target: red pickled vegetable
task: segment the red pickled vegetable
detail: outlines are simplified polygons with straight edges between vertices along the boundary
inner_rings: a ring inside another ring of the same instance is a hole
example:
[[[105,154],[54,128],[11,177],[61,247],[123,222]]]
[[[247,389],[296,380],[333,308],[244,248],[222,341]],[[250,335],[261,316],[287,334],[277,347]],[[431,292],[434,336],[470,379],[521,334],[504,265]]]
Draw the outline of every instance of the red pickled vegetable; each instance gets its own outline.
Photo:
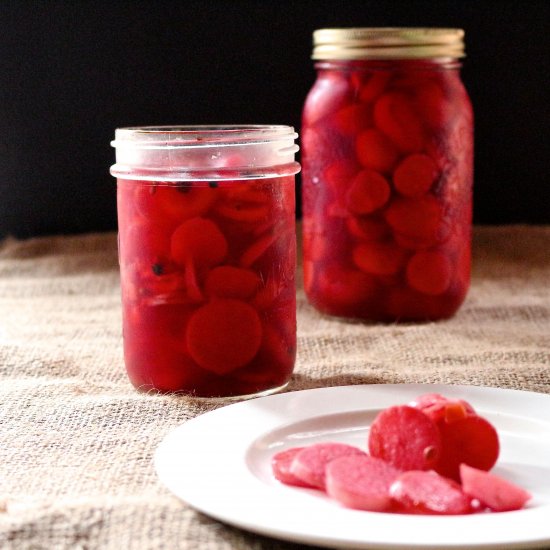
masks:
[[[353,104],[344,107],[336,112],[331,117],[330,122],[342,135],[353,136],[360,132],[364,128],[372,125],[372,107],[362,104]]]
[[[392,506],[392,500],[389,493],[390,486],[401,472],[386,461],[369,456],[354,455],[335,459],[326,466],[326,492],[332,498],[347,507],[361,510],[376,511],[386,511]]]
[[[507,480],[486,471],[471,467],[465,464],[460,464],[460,477],[462,484],[463,491],[470,496],[477,499],[484,505],[497,512],[517,510],[522,508],[533,497],[529,492]]]
[[[333,192],[337,195],[342,192],[340,190],[347,188],[350,181],[352,181],[356,174],[360,171],[361,167],[355,162],[348,160],[336,160],[327,166],[323,172],[323,179],[328,185]]]
[[[225,218],[239,222],[256,223],[269,218],[269,198],[264,191],[253,189],[244,189],[240,188],[235,190],[229,190],[226,200],[217,206],[217,211]]]
[[[360,172],[354,178],[346,195],[346,203],[349,210],[356,214],[368,214],[384,206],[390,197],[391,190],[386,178],[379,173],[375,171],[367,169]]]
[[[497,431],[492,424],[485,419],[477,415],[470,415],[448,422],[441,418],[437,423],[441,437],[441,452],[438,462],[434,466],[434,470],[442,475],[456,480],[460,480],[459,469],[460,464],[464,463],[475,468],[488,471],[493,467],[498,458],[500,447]]]
[[[191,258],[195,266],[204,266],[211,267],[220,263],[224,260],[228,250],[227,240],[216,224],[211,220],[204,218],[197,217],[188,220],[183,223],[174,231],[171,241],[171,255],[173,260],[177,263],[185,266]]]
[[[461,399],[450,399],[438,394],[433,393],[419,396],[413,401],[408,404],[421,410],[436,422],[443,419],[447,422],[454,421],[469,415],[476,415],[475,409],[466,401]]]
[[[403,473],[395,480],[390,489],[390,495],[398,506],[398,511],[413,514],[433,514],[446,515],[467,514],[473,511],[470,497],[463,492],[459,484],[452,480],[439,475],[432,471],[418,471],[412,470]]]
[[[391,172],[398,160],[399,153],[395,145],[381,132],[373,128],[369,128],[358,135],[356,142],[356,154],[358,159],[363,166],[381,172]]]
[[[406,279],[410,287],[422,293],[435,296],[444,293],[449,286],[452,278],[452,267],[450,262],[446,255],[436,251],[419,251],[411,257],[406,268]]]
[[[389,227],[385,224],[383,220],[373,218],[369,216],[349,216],[346,221],[347,228],[351,235],[365,241],[381,240],[388,236],[389,231]]]
[[[220,297],[241,299],[245,300],[251,297],[257,290],[261,282],[259,276],[252,270],[226,265],[216,267],[209,272],[206,278],[205,284],[205,288],[207,295]]]
[[[309,93],[305,104],[303,116],[307,119],[309,124],[313,124],[342,107],[353,98],[347,80],[343,75],[334,72],[330,73],[325,73],[322,78],[319,78]]]
[[[246,303],[236,299],[216,299],[201,307],[194,312],[189,321],[186,333],[186,340],[190,356],[204,369],[220,374],[225,374],[245,365],[255,356],[260,346],[262,338],[262,326],[258,315],[255,309]]]
[[[317,443],[305,448],[295,455],[290,468],[290,472],[304,482],[313,487],[324,490],[325,489],[326,469],[327,464],[338,457],[346,456],[359,455],[363,456],[366,454],[356,447],[341,443]]]
[[[373,72],[363,84],[360,89],[359,94],[359,99],[365,103],[371,102],[378,98],[383,92],[390,78],[390,73],[383,71],[379,72]]]
[[[379,275],[392,275],[398,272],[404,266],[406,259],[406,252],[401,248],[390,242],[386,243],[371,242],[367,244],[360,244],[353,249],[352,256],[355,265],[367,273]]]
[[[393,183],[398,192],[407,197],[419,197],[428,192],[437,178],[438,174],[437,166],[433,159],[427,155],[423,154],[413,154],[406,157],[396,168],[393,175]]]
[[[396,92],[383,94],[376,102],[374,108],[374,119],[377,127],[402,151],[406,153],[418,152],[422,150],[424,143],[424,136],[420,119],[410,103],[406,95]]]
[[[443,206],[434,196],[426,195],[418,199],[406,198],[397,198],[390,204],[385,213],[386,220],[393,230],[400,245],[408,248],[419,249],[435,245],[447,236],[448,230],[445,224]],[[400,242],[397,237],[403,238]]]
[[[141,185],[136,185],[134,199],[140,214],[149,220],[154,220],[167,226],[174,227],[187,219],[203,215],[208,210],[215,200],[216,196],[214,190],[201,183],[197,185],[190,182],[183,182],[178,185],[170,184],[161,184]]]
[[[291,473],[290,468],[293,460],[297,453],[301,451],[304,447],[293,447],[277,453],[272,457],[271,464],[274,477],[281,482],[287,485],[302,487],[312,487]]]
[[[421,411],[408,405],[397,405],[383,410],[377,415],[370,428],[368,439],[368,445],[369,453],[373,456],[387,461],[397,468],[404,470],[427,470],[437,464],[442,451],[442,442],[439,431],[435,423]]]
[[[331,311],[338,312],[343,315],[351,315],[351,311],[360,304],[370,299],[375,295],[376,289],[376,285],[373,277],[368,274],[358,270],[349,269],[335,265],[331,265],[320,271],[317,276],[317,286],[318,290],[328,297],[326,301],[326,305]]]

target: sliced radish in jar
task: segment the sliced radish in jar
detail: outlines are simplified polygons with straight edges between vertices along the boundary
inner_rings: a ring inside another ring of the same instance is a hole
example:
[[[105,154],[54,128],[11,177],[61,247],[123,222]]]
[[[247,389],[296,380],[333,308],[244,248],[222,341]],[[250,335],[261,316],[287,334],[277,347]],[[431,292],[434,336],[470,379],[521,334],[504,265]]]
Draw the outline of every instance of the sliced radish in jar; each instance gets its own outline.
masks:
[[[399,93],[391,92],[393,93],[386,93],[377,100],[374,107],[374,119],[377,127],[402,151],[406,153],[420,152],[424,145],[424,138],[423,129],[419,118],[410,103],[406,95]]]
[[[370,128],[359,134],[356,141],[356,154],[358,159],[362,165],[368,168],[385,173],[391,172],[398,161],[399,153],[394,144],[381,132],[376,129]]]
[[[395,275],[405,265],[406,259],[406,252],[391,242],[386,243],[370,242],[367,244],[360,244],[353,249],[352,255],[353,261],[358,268],[367,273],[378,275]]]
[[[230,299],[216,299],[211,302],[197,309],[189,320],[186,333],[186,341],[190,355],[201,367],[219,374],[226,374],[245,365],[254,358],[260,346],[262,338],[262,329],[260,320],[256,310],[246,303],[238,300]]]
[[[384,206],[390,197],[391,190],[386,178],[376,171],[366,169],[355,176],[346,195],[346,203],[348,210],[355,214],[369,214]]]
[[[453,273],[451,264],[447,256],[437,251],[419,251],[409,260],[406,270],[406,278],[410,287],[422,293],[435,296],[444,293],[448,288],[451,282]]]
[[[228,298],[242,299],[245,300],[251,297],[258,289],[261,283],[259,275],[251,270],[227,265],[224,265],[213,268],[208,274],[205,283],[205,290],[207,295]]]
[[[397,167],[394,172],[393,179],[394,185],[398,192],[407,197],[420,197],[429,191],[434,183],[438,176],[438,171],[437,166],[433,159],[427,155],[423,154],[414,154],[405,158]]]

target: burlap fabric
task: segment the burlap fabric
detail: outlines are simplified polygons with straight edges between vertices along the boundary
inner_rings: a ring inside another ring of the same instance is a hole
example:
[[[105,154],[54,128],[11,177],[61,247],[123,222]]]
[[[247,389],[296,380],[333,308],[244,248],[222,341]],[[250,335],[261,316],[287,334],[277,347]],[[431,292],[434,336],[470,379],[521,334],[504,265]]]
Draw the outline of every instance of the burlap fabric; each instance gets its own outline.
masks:
[[[189,509],[159,484],[151,459],[158,444],[171,429],[209,408],[178,397],[139,394],[128,384],[122,363],[118,267],[114,233],[17,241],[8,239],[0,244],[0,547],[21,549],[241,549],[296,548],[290,544],[260,537],[221,524]],[[550,392],[550,227],[476,227],[474,242],[474,273],[472,289],[464,306],[452,321],[414,325],[354,324],[320,316],[306,302],[299,288],[299,348],[296,372],[288,391],[334,385],[415,382],[457,383]]]

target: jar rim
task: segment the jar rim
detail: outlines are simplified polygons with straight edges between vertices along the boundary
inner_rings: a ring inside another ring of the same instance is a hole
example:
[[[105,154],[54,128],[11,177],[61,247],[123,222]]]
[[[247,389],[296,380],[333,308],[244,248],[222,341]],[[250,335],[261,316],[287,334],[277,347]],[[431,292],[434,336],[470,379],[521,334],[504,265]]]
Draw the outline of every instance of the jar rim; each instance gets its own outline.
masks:
[[[115,148],[125,147],[140,148],[183,148],[223,146],[276,142],[281,140],[296,139],[298,135],[292,126],[284,125],[272,125],[250,124],[242,125],[227,124],[223,125],[174,125],[122,127],[115,130],[115,140],[110,143]]]
[[[329,28],[316,30],[313,34],[313,42],[314,46],[312,56],[313,60],[361,59],[395,59],[444,58],[460,58],[465,56],[464,47],[464,29],[455,28],[413,27],[352,27],[350,28]]]

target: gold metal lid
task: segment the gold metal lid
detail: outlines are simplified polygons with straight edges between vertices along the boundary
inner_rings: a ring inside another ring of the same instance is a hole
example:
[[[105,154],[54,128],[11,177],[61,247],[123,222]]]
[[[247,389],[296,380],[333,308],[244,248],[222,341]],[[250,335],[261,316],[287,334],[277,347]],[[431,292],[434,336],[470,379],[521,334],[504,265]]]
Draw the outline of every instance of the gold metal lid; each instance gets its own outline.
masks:
[[[385,27],[378,28],[345,28],[323,29],[316,30],[313,34],[313,41],[314,45],[312,57],[315,60],[392,59],[447,58],[460,58],[465,56],[464,49],[464,31],[460,29],[447,28]]]

